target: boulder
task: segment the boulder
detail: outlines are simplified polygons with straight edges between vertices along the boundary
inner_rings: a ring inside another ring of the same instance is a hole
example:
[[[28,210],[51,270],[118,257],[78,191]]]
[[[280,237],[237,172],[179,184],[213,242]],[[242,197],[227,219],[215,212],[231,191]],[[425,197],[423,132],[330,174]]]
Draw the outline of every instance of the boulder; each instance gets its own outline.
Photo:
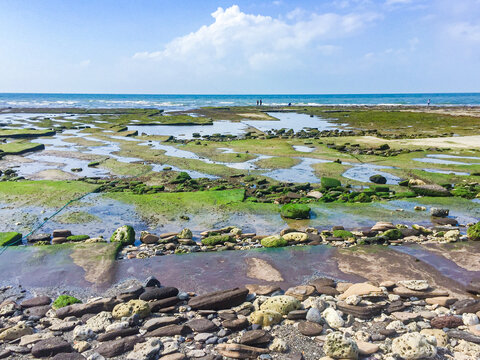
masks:
[[[291,232],[284,235],[283,236],[284,239],[288,242],[293,242],[295,243],[304,242],[308,240],[308,236],[306,233],[298,232]]]
[[[383,176],[379,174],[375,174],[375,175],[370,176],[369,180],[373,183],[378,184],[385,184],[387,183],[387,179]]]
[[[287,245],[289,243],[284,238],[278,235],[272,235],[274,236],[269,236],[262,239],[261,241],[261,245],[267,248],[272,248],[283,247]]]
[[[129,317],[136,314],[141,318],[147,317],[150,313],[150,308],[148,303],[142,300],[130,300],[129,302],[116,305],[112,311],[112,314],[115,319],[120,319],[124,317]]]
[[[349,297],[353,295],[362,296],[384,296],[382,289],[376,286],[372,285],[368,283],[356,283],[358,284],[354,284],[348,288],[345,292],[338,296],[340,300],[344,300]]]
[[[228,290],[215,292],[191,298],[188,303],[191,308],[195,310],[217,310],[228,309],[239,305],[245,302],[248,291],[246,288],[236,288]]]
[[[263,330],[252,330],[246,332],[241,336],[239,341],[241,344],[250,345],[256,345],[265,344],[270,342],[272,337],[267,331]]]
[[[463,322],[462,317],[451,315],[447,315],[443,316],[439,316],[435,318],[434,318],[430,321],[430,325],[434,328],[440,329],[447,328],[456,328],[463,325]]]
[[[49,305],[52,301],[50,297],[46,296],[39,296],[24,301],[20,303],[21,308],[26,308]]]
[[[298,323],[298,329],[300,333],[306,336],[317,336],[321,334],[323,330],[323,326],[318,323],[307,321],[302,321]]]
[[[177,288],[173,287],[165,287],[161,288],[155,287],[148,287],[150,288],[146,288],[144,292],[140,295],[139,299],[146,301],[159,300],[163,299],[178,296],[176,295],[180,292]]]
[[[417,332],[411,332],[394,339],[392,345],[392,352],[400,356],[406,360],[425,359],[432,358],[436,356],[437,352],[437,345],[435,337],[430,336],[430,337],[425,336]]]
[[[358,359],[358,349],[357,345],[353,339],[346,337],[343,333],[339,332],[332,332],[326,336],[325,342],[323,348],[326,355],[334,359]]]
[[[127,352],[132,350],[137,343],[145,341],[145,339],[141,337],[133,336],[130,336],[116,340],[109,341],[101,343],[95,350],[101,355],[107,358],[109,358],[121,355]]]
[[[5,329],[4,330],[0,332],[0,340],[7,341],[15,340],[23,336],[33,334],[33,330],[31,327],[21,323]]]
[[[32,347],[31,352],[32,355],[37,358],[48,357],[52,357],[60,353],[72,353],[73,349],[70,344],[66,341],[59,337],[52,337],[38,342]]]
[[[63,319],[70,316],[81,317],[86,314],[96,314],[102,311],[112,311],[113,309],[120,302],[116,299],[112,298],[105,298],[100,300],[91,302],[84,304],[75,304],[63,307],[55,311],[58,318]]]
[[[267,354],[270,350],[266,349],[240,344],[229,344],[223,343],[225,344],[219,344],[215,349],[218,353],[228,358],[241,359],[247,359],[256,358],[262,354]]]
[[[115,230],[110,239],[111,242],[119,242],[123,245],[130,245],[134,244],[135,240],[135,233],[134,228],[128,225],[125,225]]]
[[[408,289],[418,291],[423,291],[428,289],[429,285],[427,281],[425,280],[406,280],[402,281],[399,281],[397,285],[402,286]]]
[[[250,314],[248,320],[249,318],[250,323],[259,325],[264,327],[274,325],[279,323],[283,320],[283,316],[279,312],[271,310],[259,310]]]
[[[324,317],[325,321],[330,327],[334,329],[338,329],[344,326],[344,320],[336,310],[330,307],[326,308],[322,314],[323,318]]]

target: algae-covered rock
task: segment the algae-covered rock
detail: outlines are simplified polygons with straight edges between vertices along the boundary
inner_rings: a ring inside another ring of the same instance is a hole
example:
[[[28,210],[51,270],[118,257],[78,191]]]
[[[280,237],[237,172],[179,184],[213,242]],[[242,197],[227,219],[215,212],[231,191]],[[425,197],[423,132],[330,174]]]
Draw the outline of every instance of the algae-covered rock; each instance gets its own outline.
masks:
[[[202,244],[206,245],[207,246],[214,246],[219,244],[223,244],[227,242],[231,242],[234,241],[233,237],[230,235],[214,235],[208,237],[201,240]]]
[[[290,312],[299,309],[301,306],[301,302],[294,297],[286,295],[282,295],[280,296],[276,296],[269,298],[260,306],[260,310],[265,310],[274,311],[286,316]]]
[[[0,232],[0,246],[13,245],[11,244],[19,243],[22,238],[22,234],[21,234],[17,232]]]
[[[273,235],[275,236],[269,236],[261,240],[261,245],[268,248],[273,248],[286,246],[288,244],[286,240],[282,237],[278,235]]]
[[[321,180],[321,186],[327,189],[339,187],[341,186],[341,182],[337,179],[326,177],[322,177]]]
[[[72,242],[79,242],[87,240],[91,237],[87,235],[72,235],[67,237],[67,241]]]
[[[446,197],[451,195],[449,191],[443,187],[439,185],[433,184],[429,184],[427,185],[421,185],[411,186],[411,189],[418,195],[424,196],[441,197]]]
[[[326,355],[334,359],[358,359],[358,347],[356,343],[353,339],[346,337],[343,333],[339,332],[334,332],[327,335],[323,348]]]
[[[474,225],[469,227],[467,231],[468,238],[471,240],[478,241],[480,241],[480,222],[479,222]]]
[[[289,232],[291,233],[284,234],[283,237],[287,242],[304,242],[308,240],[308,236],[306,233],[298,232]]]
[[[382,237],[384,237],[388,239],[389,240],[397,240],[403,238],[403,236],[402,232],[398,229],[392,229],[385,231],[382,235]]]
[[[425,336],[417,332],[411,332],[394,339],[392,345],[392,352],[398,355],[407,360],[424,359],[432,358],[436,356],[437,352],[437,347],[436,338],[433,336]]]
[[[374,183],[377,184],[386,184],[387,182],[387,180],[384,176],[379,174],[375,174],[375,175],[370,176],[369,180]]]
[[[134,244],[135,240],[135,233],[134,228],[128,225],[124,225],[116,230],[115,231],[111,237],[111,242],[119,242],[123,244],[124,245],[130,245]]]
[[[191,179],[190,175],[186,172],[180,172],[173,181],[170,182],[173,184],[181,184]]]
[[[250,323],[260,325],[263,327],[277,324],[281,322],[283,318],[282,316],[283,315],[278,312],[270,310],[258,310],[252,313],[251,313],[248,319],[249,319]]]
[[[178,234],[178,238],[183,239],[192,239],[193,237],[192,231],[190,230],[191,229],[185,228]]]
[[[150,313],[150,308],[147,302],[142,300],[131,300],[126,303],[122,303],[115,306],[112,312],[113,317],[116,319],[120,319],[124,317],[129,317],[133,315],[138,314],[142,318],[147,317]]]
[[[57,299],[53,302],[52,307],[53,309],[57,309],[74,304],[79,303],[82,301],[72,296],[66,295],[61,295],[57,297]]]
[[[281,209],[281,215],[286,218],[297,219],[309,219],[310,217],[310,207],[304,204],[285,204]]]
[[[355,236],[350,231],[344,230],[334,230],[333,232],[333,236],[336,237],[345,239],[350,238],[354,238]]]

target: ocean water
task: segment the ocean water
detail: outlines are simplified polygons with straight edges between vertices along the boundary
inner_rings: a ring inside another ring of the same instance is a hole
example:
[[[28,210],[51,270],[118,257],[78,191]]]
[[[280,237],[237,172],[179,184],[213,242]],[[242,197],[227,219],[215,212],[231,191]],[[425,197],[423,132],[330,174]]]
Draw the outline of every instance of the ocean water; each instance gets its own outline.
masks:
[[[313,95],[146,95],[124,94],[52,94],[30,93],[0,93],[0,108],[11,107],[47,107],[70,108],[101,108],[130,107],[163,109],[167,111],[191,109],[208,106],[232,106],[255,105],[257,100],[261,99],[264,105],[286,105],[290,103],[296,105],[426,105],[429,98],[432,106],[438,105],[449,106],[472,105],[480,105],[480,93],[446,93],[402,94],[367,94]]]

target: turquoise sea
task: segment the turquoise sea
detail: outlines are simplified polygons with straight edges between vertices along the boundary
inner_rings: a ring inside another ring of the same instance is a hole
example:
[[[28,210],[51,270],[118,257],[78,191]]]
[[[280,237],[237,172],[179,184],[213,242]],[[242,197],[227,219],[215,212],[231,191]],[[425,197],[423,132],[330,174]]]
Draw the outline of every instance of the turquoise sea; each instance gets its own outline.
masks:
[[[207,106],[255,105],[257,100],[261,99],[264,105],[286,105],[290,103],[294,105],[417,105],[426,105],[429,98],[432,106],[443,106],[480,105],[480,93],[437,93],[405,94],[343,94],[321,95],[270,95],[266,94],[240,95],[159,95],[113,94],[53,94],[31,93],[0,93],[0,108],[11,107],[62,107],[102,108],[125,107],[158,108],[168,110],[190,109]]]

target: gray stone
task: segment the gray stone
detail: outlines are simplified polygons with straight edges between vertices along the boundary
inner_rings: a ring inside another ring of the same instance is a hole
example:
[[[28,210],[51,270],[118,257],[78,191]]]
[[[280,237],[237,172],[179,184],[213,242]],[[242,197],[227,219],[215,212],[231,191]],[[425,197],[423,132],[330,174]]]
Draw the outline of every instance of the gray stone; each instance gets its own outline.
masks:
[[[33,346],[31,352],[33,356],[38,358],[43,357],[52,357],[60,353],[69,353],[73,352],[71,345],[66,341],[61,338],[57,337],[50,338],[40,341]]]

